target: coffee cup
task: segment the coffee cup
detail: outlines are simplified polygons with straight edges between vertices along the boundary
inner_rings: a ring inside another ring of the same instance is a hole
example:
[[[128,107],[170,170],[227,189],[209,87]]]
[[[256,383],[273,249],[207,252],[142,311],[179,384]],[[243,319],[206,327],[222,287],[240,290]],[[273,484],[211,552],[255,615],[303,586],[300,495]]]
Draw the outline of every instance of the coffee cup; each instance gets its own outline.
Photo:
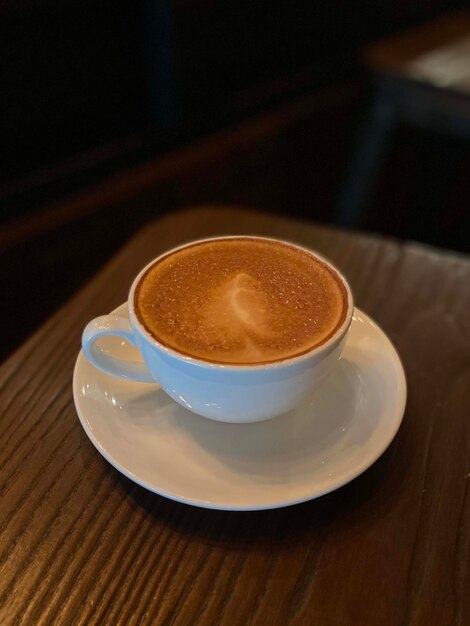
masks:
[[[315,252],[289,242],[260,237],[218,237],[189,243],[169,251],[150,262],[133,280],[128,299],[128,317],[105,315],[92,320],[83,331],[82,342],[83,354],[96,368],[107,374],[140,383],[156,383],[175,401],[196,414],[222,422],[243,423],[266,420],[289,411],[307,397],[333,369],[342,353],[353,314],[353,298],[347,281],[333,265]],[[294,320],[313,320],[302,313],[310,304],[308,289],[319,289],[314,280],[308,281],[309,263],[318,274],[322,298],[341,305],[337,320],[326,319],[324,337],[318,335],[301,345],[299,337],[309,337],[309,322],[302,321],[307,330],[297,331]],[[138,347],[143,362],[132,362],[118,359],[101,348],[98,339],[111,335],[117,336]],[[166,316],[156,334],[145,318],[146,305],[152,316],[154,309],[141,294],[148,290],[161,288],[163,305],[157,297],[160,307],[166,307],[163,313],[155,312],[155,318]],[[284,325],[281,320],[283,303],[278,305],[279,294],[290,279],[297,288],[290,290],[298,300]],[[183,319],[186,345],[172,344],[172,335],[162,331],[175,326],[175,320]],[[207,284],[208,296],[197,308],[192,301],[192,292],[199,283]],[[205,329],[203,339],[197,337],[198,329],[215,308],[219,311],[209,327],[215,339]],[[261,253],[265,258],[254,278],[250,278],[251,265]],[[184,273],[191,262],[197,271],[184,285]],[[230,341],[238,347],[242,331],[246,345],[241,352],[231,348]],[[229,334],[225,343],[218,338],[217,332]],[[270,319],[271,335],[262,325],[267,323]],[[191,326],[191,306],[195,316],[193,330]],[[295,276],[296,262],[303,276]],[[276,294],[263,293],[271,285]],[[227,268],[237,267],[237,273],[231,274]],[[193,346],[203,345],[203,352]],[[178,310],[171,309],[173,300]],[[225,263],[223,272],[218,270]],[[191,260],[197,254],[197,261]]]

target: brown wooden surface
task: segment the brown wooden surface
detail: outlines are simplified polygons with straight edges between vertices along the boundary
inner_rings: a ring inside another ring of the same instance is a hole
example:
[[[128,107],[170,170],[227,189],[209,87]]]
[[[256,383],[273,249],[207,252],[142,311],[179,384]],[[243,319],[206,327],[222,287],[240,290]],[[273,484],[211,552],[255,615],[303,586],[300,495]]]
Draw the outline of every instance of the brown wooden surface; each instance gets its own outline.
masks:
[[[114,259],[5,363],[0,371],[0,624],[112,624],[174,624],[189,625],[231,624],[399,625],[470,624],[470,259],[422,247],[329,229],[250,212],[213,207],[183,212],[159,219],[134,238]],[[387,452],[362,476],[332,494],[304,504],[282,510],[248,513],[207,511],[172,502],[146,491],[122,476],[99,455],[82,430],[72,402],[72,372],[83,326],[91,317],[108,311],[123,301],[132,278],[149,259],[180,242],[207,235],[230,233],[268,234],[305,243],[330,257],[350,279],[358,305],[377,320],[395,343],[403,359],[409,384],[409,398],[403,425]]]

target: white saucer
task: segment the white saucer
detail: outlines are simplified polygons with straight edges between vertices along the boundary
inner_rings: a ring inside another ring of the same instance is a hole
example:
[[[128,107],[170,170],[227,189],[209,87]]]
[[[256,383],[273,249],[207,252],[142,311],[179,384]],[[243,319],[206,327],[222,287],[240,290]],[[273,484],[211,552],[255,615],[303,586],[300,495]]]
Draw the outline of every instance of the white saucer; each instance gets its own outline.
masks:
[[[306,403],[289,413],[268,421],[249,424],[227,424],[200,417],[186,410],[172,400],[154,384],[130,383],[104,374],[95,369],[80,351],[75,367],[73,383],[74,402],[83,428],[100,453],[117,469],[133,481],[154,492],[177,501],[208,508],[231,510],[254,510],[282,507],[309,500],[332,491],[350,481],[370,467],[392,441],[401,423],[406,401],[406,382],[402,365],[394,348],[384,333],[367,315],[356,309],[342,360],[330,376]],[[119,338],[107,337],[102,344],[112,353],[128,359],[140,359],[137,350]],[[126,304],[113,312],[127,316]]]

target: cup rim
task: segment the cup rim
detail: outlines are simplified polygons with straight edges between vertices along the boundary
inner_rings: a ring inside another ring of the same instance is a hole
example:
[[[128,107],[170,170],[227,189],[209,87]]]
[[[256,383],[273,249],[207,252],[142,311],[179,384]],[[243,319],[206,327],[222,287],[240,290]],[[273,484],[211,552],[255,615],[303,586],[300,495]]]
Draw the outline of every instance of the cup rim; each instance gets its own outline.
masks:
[[[139,332],[145,341],[168,355],[201,368],[211,370],[226,370],[244,372],[258,370],[277,369],[291,367],[296,364],[322,354],[328,354],[332,348],[340,342],[347,332],[350,326],[354,311],[352,291],[347,280],[340,270],[331,262],[315,250],[310,249],[295,242],[273,237],[241,234],[237,235],[225,235],[208,237],[192,240],[172,248],[166,251],[153,259],[143,267],[134,279],[129,292],[127,306],[132,327]],[[134,297],[136,288],[141,278],[148,269],[158,261],[186,247],[206,242],[239,238],[264,240],[287,244],[313,255],[335,272],[340,279],[346,291],[347,297],[347,308],[345,318],[342,324],[328,340],[321,344],[312,348],[306,352],[282,360],[265,363],[243,364],[219,363],[205,360],[201,358],[191,356],[169,347],[160,342],[152,335],[146,329],[140,321],[134,309]]]

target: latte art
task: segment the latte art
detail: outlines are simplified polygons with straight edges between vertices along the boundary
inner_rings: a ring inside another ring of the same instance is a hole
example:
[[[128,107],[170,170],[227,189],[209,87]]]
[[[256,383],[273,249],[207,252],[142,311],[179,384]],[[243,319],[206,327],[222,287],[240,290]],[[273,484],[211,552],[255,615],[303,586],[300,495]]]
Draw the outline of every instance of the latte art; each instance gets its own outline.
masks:
[[[264,353],[259,345],[269,340],[275,341],[275,338],[269,312],[269,299],[263,291],[261,285],[252,277],[244,273],[238,273],[214,290],[213,294],[206,304],[202,306],[201,314],[206,326],[214,325],[225,338],[232,337],[233,342],[239,344],[239,357],[248,362],[264,359]]]
[[[268,305],[268,300],[255,280],[247,274],[241,273],[237,273],[233,278],[228,280],[226,284],[222,285],[221,290],[219,304],[219,313],[222,317],[225,314],[234,317],[234,321],[240,328],[240,330],[251,331],[262,330],[265,325]]]
[[[188,356],[222,364],[257,364],[273,362],[299,355],[325,342],[339,327],[345,319],[347,307],[347,294],[341,280],[333,270],[312,254],[294,246],[272,240],[258,238],[238,237],[200,242],[170,253],[157,261],[142,275],[135,292],[135,310],[140,321],[149,333],[162,344]]]

